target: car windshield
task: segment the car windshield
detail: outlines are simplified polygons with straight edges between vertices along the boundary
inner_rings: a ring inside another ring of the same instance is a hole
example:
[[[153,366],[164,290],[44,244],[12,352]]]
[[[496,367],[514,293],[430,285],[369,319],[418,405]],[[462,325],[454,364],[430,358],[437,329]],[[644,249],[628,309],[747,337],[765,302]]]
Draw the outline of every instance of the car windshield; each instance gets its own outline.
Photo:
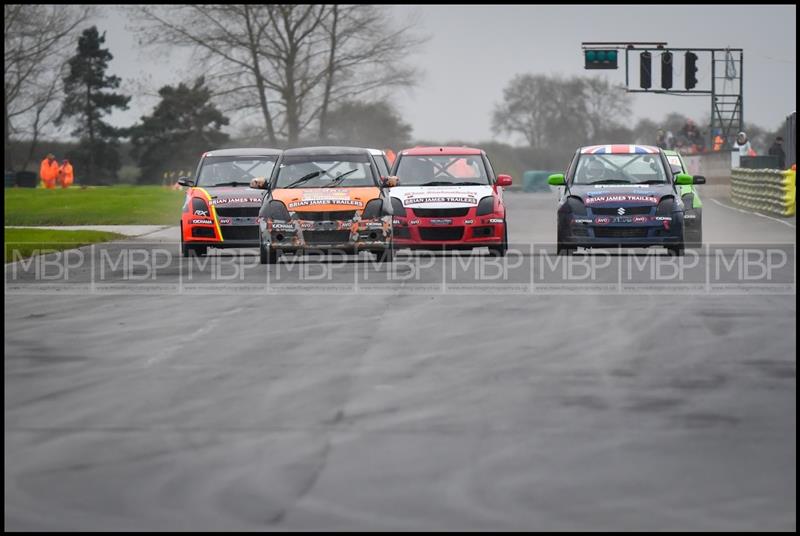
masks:
[[[418,156],[402,156],[399,162],[396,175],[398,176],[401,186],[432,186],[455,185],[488,185],[489,181],[485,167],[480,155],[430,155]]]
[[[372,187],[377,185],[368,155],[301,155],[285,156],[279,167],[275,188],[321,188],[338,186],[345,187]]]
[[[662,184],[667,182],[667,174],[663,166],[662,160],[658,154],[582,154],[579,159],[572,183],[577,185],[606,184]]]
[[[684,173],[685,171],[681,160],[678,155],[667,155],[667,159],[673,171],[677,173]]]
[[[271,175],[277,159],[277,156],[209,156],[204,159],[197,179],[197,186],[205,187],[222,186],[248,186],[252,179],[260,177],[268,179]]]

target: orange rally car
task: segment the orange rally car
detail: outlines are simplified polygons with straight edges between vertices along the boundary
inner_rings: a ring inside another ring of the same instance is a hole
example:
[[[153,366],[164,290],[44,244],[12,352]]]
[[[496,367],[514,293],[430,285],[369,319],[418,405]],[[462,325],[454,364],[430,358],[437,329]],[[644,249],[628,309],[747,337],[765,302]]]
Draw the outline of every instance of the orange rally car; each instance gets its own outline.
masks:
[[[380,262],[392,261],[392,204],[383,183],[389,183],[382,175],[369,149],[346,147],[312,147],[287,150],[283,152],[267,186],[268,191],[259,214],[259,239],[262,264],[275,264],[279,254],[292,253],[300,254],[308,250],[349,253],[365,250],[376,254]]]

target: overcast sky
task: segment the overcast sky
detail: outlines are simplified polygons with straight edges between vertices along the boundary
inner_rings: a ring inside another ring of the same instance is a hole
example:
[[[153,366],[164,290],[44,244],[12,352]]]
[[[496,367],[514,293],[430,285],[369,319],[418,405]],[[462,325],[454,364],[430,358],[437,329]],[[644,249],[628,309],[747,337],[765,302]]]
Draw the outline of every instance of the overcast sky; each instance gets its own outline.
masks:
[[[744,49],[744,120],[771,129],[777,126],[796,106],[796,6],[696,6],[678,5],[656,6],[604,6],[435,5],[431,6],[393,6],[398,17],[417,14],[421,31],[432,37],[410,60],[425,72],[420,85],[410,92],[399,92],[394,99],[405,120],[413,126],[413,138],[440,141],[457,139],[476,141],[497,140],[516,142],[520,140],[493,136],[490,128],[493,106],[502,99],[502,89],[516,73],[605,76],[613,83],[624,83],[624,61],[616,71],[585,71],[580,43],[584,41],[665,41],[672,47],[735,47]],[[144,52],[123,11],[109,6],[93,22],[108,33],[106,43],[114,57],[109,71],[124,78],[124,89],[135,95],[128,112],[115,112],[111,122],[127,126],[152,109],[157,99],[145,93],[199,74],[203,71],[189,62],[187,54],[174,51]],[[673,110],[701,120],[709,114],[710,98],[651,95],[634,96],[634,121],[641,116],[659,120]],[[698,77],[700,87],[709,83],[707,56],[700,56]],[[682,58],[675,63],[675,88],[683,87]],[[638,85],[638,70],[632,70],[632,85]]]

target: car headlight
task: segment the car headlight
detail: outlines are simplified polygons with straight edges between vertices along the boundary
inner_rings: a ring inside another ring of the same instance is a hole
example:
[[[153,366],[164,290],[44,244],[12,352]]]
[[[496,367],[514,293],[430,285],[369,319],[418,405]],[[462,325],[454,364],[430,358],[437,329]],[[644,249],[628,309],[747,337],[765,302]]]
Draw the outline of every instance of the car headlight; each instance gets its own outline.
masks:
[[[283,202],[276,200],[271,200],[268,205],[267,212],[267,218],[274,220],[285,221],[289,221],[291,218],[288,210],[286,206]]]
[[[667,196],[662,198],[658,205],[656,213],[657,216],[671,216],[674,210],[675,204],[675,200],[673,196]]]
[[[478,205],[476,215],[479,216],[486,215],[490,214],[494,212],[494,196],[486,196],[481,199]]]
[[[208,205],[205,200],[197,197],[193,197],[191,205],[192,207],[192,213],[193,215],[209,217],[211,214]]]
[[[400,199],[392,196],[391,200],[392,208],[394,213],[394,217],[406,217],[406,211]]]
[[[576,216],[583,216],[587,215],[586,207],[583,202],[579,198],[574,196],[569,196],[561,208],[561,211],[570,213]]]
[[[383,203],[382,199],[377,198],[369,201],[366,205],[361,215],[361,219],[375,219],[380,217],[381,215]]]

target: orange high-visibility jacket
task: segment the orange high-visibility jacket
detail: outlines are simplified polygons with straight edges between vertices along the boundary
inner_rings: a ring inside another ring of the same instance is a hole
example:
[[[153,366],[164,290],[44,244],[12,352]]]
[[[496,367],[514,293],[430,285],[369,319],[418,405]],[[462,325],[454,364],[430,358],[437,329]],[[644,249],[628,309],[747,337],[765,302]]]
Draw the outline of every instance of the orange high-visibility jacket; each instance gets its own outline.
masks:
[[[70,186],[73,182],[74,178],[73,167],[70,163],[60,166],[59,171],[60,180],[63,187]]]
[[[54,187],[56,179],[58,178],[59,170],[59,166],[56,160],[49,162],[46,157],[41,163],[40,168],[40,177],[45,187],[50,188]]]

